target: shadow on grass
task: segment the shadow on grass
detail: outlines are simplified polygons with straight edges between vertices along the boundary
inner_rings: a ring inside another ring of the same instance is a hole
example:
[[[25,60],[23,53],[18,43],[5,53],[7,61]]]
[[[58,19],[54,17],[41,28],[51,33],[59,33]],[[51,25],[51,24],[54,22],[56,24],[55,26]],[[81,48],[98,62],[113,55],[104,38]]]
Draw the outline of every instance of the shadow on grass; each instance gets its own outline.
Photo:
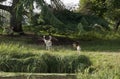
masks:
[[[120,52],[120,41],[119,39],[117,40],[88,40],[90,41],[76,40],[80,42],[80,45],[82,49],[82,51],[91,52],[117,52],[115,53]],[[41,36],[37,37],[33,36],[29,36],[30,35],[26,36],[0,36],[0,43],[4,42],[5,43],[18,43],[22,45],[26,44],[26,45],[30,44],[33,45],[37,45],[35,46],[40,45],[44,45],[44,43]],[[70,50],[74,50],[72,46],[72,44],[75,40],[76,39],[72,39],[63,37],[55,37],[59,40],[55,41],[53,39],[53,45],[57,47],[58,46],[59,48],[59,46]]]
[[[82,51],[96,52],[114,52],[119,53],[120,51],[120,40],[96,40],[94,41],[81,41],[81,45]]]

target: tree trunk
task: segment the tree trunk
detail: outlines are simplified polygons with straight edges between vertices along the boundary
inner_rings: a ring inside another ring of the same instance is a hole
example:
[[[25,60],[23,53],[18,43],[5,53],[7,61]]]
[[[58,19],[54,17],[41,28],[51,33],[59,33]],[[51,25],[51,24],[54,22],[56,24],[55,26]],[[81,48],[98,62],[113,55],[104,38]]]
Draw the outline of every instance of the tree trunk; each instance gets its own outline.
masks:
[[[11,13],[13,14],[11,14],[10,23],[10,27],[12,27],[14,32],[16,32],[20,34],[21,35],[25,34],[24,33],[22,27],[22,16],[18,16],[17,18],[16,14]]]
[[[19,14],[17,17],[16,11],[16,7],[19,2],[19,0],[13,0],[12,6],[8,6],[0,4],[0,9],[6,10],[7,11],[11,14],[10,21],[10,27],[12,27],[14,32],[16,32],[20,34],[21,35],[25,34],[24,33],[22,27],[22,14]],[[3,0],[3,1],[4,1],[5,0]]]
[[[120,24],[120,20],[118,20],[115,25],[115,32],[117,32]]]

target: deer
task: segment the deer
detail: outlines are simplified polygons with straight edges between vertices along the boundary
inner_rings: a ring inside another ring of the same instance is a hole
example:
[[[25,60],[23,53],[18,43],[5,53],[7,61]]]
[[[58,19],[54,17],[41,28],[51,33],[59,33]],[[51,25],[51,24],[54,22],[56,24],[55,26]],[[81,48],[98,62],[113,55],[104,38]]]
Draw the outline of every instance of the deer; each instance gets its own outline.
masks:
[[[46,48],[46,50],[50,50],[52,47],[52,36],[46,37],[47,36],[43,36],[43,40],[45,44]]]
[[[76,49],[78,54],[80,54],[81,47],[80,46],[78,41],[73,43],[73,47]]]

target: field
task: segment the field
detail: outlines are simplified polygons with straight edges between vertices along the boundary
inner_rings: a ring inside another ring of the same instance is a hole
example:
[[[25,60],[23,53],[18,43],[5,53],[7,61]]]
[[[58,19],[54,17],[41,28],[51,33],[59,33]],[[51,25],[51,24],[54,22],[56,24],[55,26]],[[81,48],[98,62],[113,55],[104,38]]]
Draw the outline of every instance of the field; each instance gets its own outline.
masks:
[[[120,79],[120,21],[120,0],[78,0],[74,0],[73,2],[65,0],[0,0],[0,79]],[[50,45],[52,40],[52,49],[48,50]],[[49,47],[45,46],[46,43],[49,43]],[[75,44],[76,41],[76,46]]]
[[[48,51],[45,50],[45,46],[43,45],[42,41],[38,40],[33,40],[35,39],[26,37],[22,36],[23,37],[14,36],[16,37],[5,36],[1,36],[0,39],[0,67],[1,75],[5,75],[1,73],[3,73],[3,71],[8,72],[31,72],[40,73],[38,72],[47,73],[73,73],[77,74],[77,78],[80,79],[120,79],[120,62],[119,64],[120,56],[120,40],[79,40],[82,49],[80,55],[76,52],[72,46],[71,40],[69,43],[65,44],[61,43],[60,45],[54,44],[52,50]],[[21,62],[25,62],[24,63],[24,66],[22,66],[23,63],[21,64]],[[21,69],[20,64],[22,67]],[[66,43],[63,41],[62,41],[62,42]],[[37,60],[37,64],[36,62]]]

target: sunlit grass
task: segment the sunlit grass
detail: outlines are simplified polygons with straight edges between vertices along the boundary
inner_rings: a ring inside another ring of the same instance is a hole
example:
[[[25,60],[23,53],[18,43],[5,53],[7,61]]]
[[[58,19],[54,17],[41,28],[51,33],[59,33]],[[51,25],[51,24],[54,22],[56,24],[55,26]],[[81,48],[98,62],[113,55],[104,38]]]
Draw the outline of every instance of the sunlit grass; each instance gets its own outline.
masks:
[[[120,79],[120,64],[119,62],[120,58],[120,54],[119,52],[115,53],[117,52],[84,52],[84,55],[89,56],[91,61],[92,61],[93,65],[85,70],[84,72],[79,72],[78,75],[78,79]]]
[[[3,53],[31,53],[35,54],[46,53],[54,54],[65,55],[77,54],[76,50],[73,49],[72,46],[69,45],[64,47],[65,46],[53,46],[51,50],[45,50],[45,45],[41,45],[29,44],[22,44],[18,42],[16,43],[10,42],[12,43],[8,42],[10,43],[3,42],[1,43],[0,44],[0,52]]]
[[[120,41],[118,40],[114,41],[116,40],[104,41],[106,40],[99,40],[95,41],[80,41],[81,49],[82,47],[80,55],[83,55],[89,57],[92,62],[92,66],[91,66],[84,71],[84,73],[80,71],[76,73],[78,74],[78,79],[110,79],[119,79],[120,73],[119,75],[120,71],[119,69],[120,67],[119,59],[120,61],[120,49],[119,45]],[[26,42],[27,40],[25,39],[21,41],[21,40],[17,38],[18,39],[11,38],[13,39],[5,39],[0,41],[0,55],[5,54],[5,55],[18,56],[19,59],[19,56],[24,56],[21,58],[25,58],[27,60],[25,57],[29,57],[28,59],[35,55],[40,55],[49,54],[55,56],[59,56],[63,57],[68,56],[78,56],[78,54],[71,45],[62,45],[56,46],[58,45],[53,45],[53,49],[51,50],[45,50],[45,47],[46,46],[33,43]]]

